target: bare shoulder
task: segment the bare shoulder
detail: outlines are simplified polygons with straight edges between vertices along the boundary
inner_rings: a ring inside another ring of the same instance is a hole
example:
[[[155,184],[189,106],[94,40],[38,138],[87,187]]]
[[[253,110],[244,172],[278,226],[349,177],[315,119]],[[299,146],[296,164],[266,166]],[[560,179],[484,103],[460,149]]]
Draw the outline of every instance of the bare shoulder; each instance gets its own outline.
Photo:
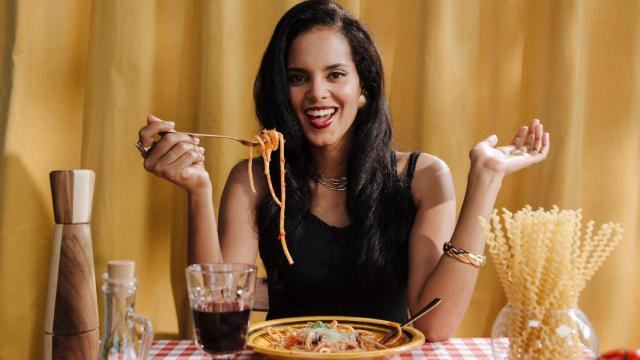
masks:
[[[414,202],[418,205],[424,202],[429,202],[436,201],[440,202],[446,199],[455,199],[452,176],[448,165],[441,159],[434,155],[426,153],[420,153],[417,159],[411,186]],[[401,177],[405,177],[408,169],[410,153],[396,152],[398,172]]]
[[[417,160],[415,178],[417,179],[427,177],[436,176],[444,174],[450,174],[450,170],[447,164],[443,160],[439,158],[434,155],[426,153],[421,153]]]
[[[422,178],[437,175],[443,172],[451,173],[447,165],[443,160],[431,154],[425,153],[420,153],[417,159],[414,175],[414,182],[418,177]],[[400,152],[396,151],[397,167],[398,175],[405,177],[407,173],[409,162],[410,152]]]
[[[261,158],[254,158],[249,168],[249,160],[245,159],[238,162],[230,171],[225,187],[225,191],[235,189],[233,190],[238,190],[252,198],[260,198],[267,187],[264,172],[264,167]],[[254,194],[251,188],[251,182],[253,182],[256,191]]]

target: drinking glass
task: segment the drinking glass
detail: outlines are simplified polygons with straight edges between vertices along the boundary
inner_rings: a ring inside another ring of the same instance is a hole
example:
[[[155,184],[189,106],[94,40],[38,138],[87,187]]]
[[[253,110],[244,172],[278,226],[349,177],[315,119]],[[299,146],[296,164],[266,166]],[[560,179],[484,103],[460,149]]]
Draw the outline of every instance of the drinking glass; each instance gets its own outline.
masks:
[[[197,347],[206,352],[214,359],[230,359],[245,346],[248,325],[250,313],[253,306],[257,269],[254,265],[235,263],[218,263],[214,264],[193,264],[186,268],[187,285],[190,304],[193,316],[195,338]]]

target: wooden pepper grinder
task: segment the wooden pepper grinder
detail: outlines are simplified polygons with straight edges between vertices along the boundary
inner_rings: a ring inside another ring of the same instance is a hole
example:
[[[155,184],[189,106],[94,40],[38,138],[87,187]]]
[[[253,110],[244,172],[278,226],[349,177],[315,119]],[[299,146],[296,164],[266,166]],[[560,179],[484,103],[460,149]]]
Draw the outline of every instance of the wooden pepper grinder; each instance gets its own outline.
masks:
[[[50,269],[44,333],[44,359],[96,359],[99,351],[98,312],[90,223],[95,177],[94,171],[89,170],[51,171],[50,176],[55,223]]]

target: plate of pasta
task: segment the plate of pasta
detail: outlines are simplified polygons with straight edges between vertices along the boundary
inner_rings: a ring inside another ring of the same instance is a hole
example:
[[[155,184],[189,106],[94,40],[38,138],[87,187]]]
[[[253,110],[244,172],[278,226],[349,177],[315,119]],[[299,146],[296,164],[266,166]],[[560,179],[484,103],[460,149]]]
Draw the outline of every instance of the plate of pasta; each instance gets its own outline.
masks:
[[[275,359],[361,359],[384,359],[402,352],[409,351],[422,345],[425,340],[424,336],[418,329],[405,327],[393,338],[383,344],[378,341],[390,331],[399,327],[399,323],[383,320],[355,317],[327,316],[314,316],[279,319],[262,322],[250,326],[247,337],[247,346],[254,351]]]

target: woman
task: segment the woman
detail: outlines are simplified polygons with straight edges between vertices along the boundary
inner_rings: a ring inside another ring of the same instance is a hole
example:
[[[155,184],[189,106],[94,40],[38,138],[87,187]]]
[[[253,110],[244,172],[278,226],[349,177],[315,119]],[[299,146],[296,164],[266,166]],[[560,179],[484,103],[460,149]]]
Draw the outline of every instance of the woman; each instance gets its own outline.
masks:
[[[454,190],[450,171],[443,161],[430,154],[396,152],[391,147],[391,124],[384,91],[381,59],[371,37],[359,22],[332,1],[307,1],[294,6],[279,21],[263,57],[254,87],[256,112],[262,128],[279,130],[286,140],[287,178],[286,232],[288,245],[295,264],[288,264],[278,241],[278,208],[269,194],[260,162],[254,162],[252,170],[257,192],[250,190],[246,160],[237,164],[230,173],[222,197],[219,220],[216,225],[213,211],[211,183],[203,166],[204,150],[198,146],[198,139],[179,134],[168,134],[155,143],[153,139],[161,132],[172,132],[174,124],[151,116],[139,135],[140,146],[146,148],[144,165],[147,170],[187,190],[189,198],[189,263],[232,262],[253,263],[259,251],[264,262],[269,281],[270,318],[320,314],[364,316],[401,321],[438,296],[444,301],[432,314],[414,323],[432,342],[448,338],[459,324],[468,306],[478,274],[485,243],[478,216],[489,217],[504,176],[544,159],[549,151],[549,135],[536,119],[529,128],[522,126],[509,146],[496,147],[497,137],[493,135],[477,144],[470,152],[471,164],[465,197],[459,218],[456,223]],[[274,161],[270,170],[275,184],[279,178],[278,164]]]

